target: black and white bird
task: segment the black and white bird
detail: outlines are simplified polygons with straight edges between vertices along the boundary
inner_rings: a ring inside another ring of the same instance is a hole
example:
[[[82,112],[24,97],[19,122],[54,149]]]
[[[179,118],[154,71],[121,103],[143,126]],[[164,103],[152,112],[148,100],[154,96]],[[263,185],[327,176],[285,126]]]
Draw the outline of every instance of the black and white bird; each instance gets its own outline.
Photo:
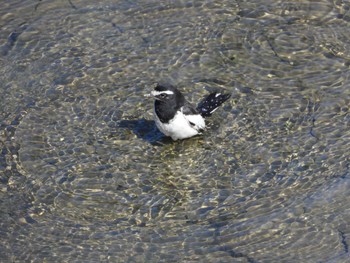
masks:
[[[148,96],[152,96],[155,98],[154,109],[154,117],[156,125],[161,132],[167,136],[170,136],[173,140],[184,139],[200,134],[205,128],[205,120],[204,118],[209,116],[223,103],[230,98],[230,94],[223,94],[219,92],[214,92],[210,94],[200,102],[196,108],[189,103],[178,89],[170,85],[165,85],[167,86],[157,84],[153,91]]]

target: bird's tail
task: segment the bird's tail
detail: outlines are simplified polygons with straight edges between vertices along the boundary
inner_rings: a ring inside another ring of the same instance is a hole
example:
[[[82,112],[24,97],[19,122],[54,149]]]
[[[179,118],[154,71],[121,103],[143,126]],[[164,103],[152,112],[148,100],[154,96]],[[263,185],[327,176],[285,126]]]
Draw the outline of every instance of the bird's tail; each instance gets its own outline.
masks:
[[[202,116],[204,117],[208,117],[222,104],[227,100],[229,99],[231,95],[229,94],[223,94],[219,92],[213,92],[205,98],[198,104],[197,109]]]

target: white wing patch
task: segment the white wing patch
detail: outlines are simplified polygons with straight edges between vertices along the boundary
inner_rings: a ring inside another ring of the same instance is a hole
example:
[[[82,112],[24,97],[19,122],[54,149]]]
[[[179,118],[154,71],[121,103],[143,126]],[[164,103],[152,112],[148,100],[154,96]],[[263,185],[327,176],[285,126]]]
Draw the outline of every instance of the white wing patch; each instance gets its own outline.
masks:
[[[184,115],[180,110],[169,123],[162,123],[154,112],[155,117],[155,121],[156,125],[161,132],[167,136],[169,136],[174,140],[189,138],[201,133],[200,130],[205,128],[205,123],[204,118],[200,115]]]
[[[196,130],[200,130],[205,128],[205,123],[204,119],[201,115],[197,114],[195,115],[184,115],[185,118],[189,121],[191,126],[195,128]]]

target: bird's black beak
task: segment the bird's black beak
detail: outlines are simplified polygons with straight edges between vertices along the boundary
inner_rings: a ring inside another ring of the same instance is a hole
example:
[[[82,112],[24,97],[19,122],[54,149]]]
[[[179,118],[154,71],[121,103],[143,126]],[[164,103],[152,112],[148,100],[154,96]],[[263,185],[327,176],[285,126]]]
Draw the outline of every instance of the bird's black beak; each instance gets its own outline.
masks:
[[[152,92],[148,94],[144,94],[144,97],[150,98],[151,97],[157,99],[156,97],[157,93],[156,95],[154,90],[152,91],[150,91]],[[158,83],[155,83],[155,84],[150,87],[150,88],[154,89],[155,88],[158,86]]]

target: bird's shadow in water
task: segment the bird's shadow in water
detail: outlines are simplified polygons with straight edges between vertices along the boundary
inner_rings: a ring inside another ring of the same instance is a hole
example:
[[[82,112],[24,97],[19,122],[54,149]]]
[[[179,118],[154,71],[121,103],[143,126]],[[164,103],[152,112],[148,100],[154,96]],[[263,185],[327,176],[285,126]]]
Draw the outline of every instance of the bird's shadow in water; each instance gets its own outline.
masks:
[[[131,130],[137,137],[153,145],[157,145],[170,143],[173,141],[168,137],[164,136],[157,128],[154,122],[155,121],[147,120],[143,118],[142,119],[132,120],[123,120],[119,121],[117,126],[118,128],[127,129]]]

